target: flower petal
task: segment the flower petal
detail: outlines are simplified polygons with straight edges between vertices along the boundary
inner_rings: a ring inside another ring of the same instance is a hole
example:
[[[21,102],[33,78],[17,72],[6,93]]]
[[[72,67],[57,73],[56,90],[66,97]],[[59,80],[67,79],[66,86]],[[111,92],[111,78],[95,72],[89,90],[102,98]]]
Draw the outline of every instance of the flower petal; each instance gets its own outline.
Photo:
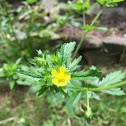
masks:
[[[58,76],[56,75],[58,74],[56,70],[55,69],[50,73],[54,76]]]
[[[60,86],[66,86],[67,84],[65,81],[61,81],[60,84]]]
[[[65,73],[66,69],[65,67],[60,67],[60,73]]]
[[[58,79],[52,79],[52,83],[56,85],[58,83]]]
[[[71,75],[67,74],[69,75],[65,75],[64,78],[66,80],[70,80],[71,79]]]

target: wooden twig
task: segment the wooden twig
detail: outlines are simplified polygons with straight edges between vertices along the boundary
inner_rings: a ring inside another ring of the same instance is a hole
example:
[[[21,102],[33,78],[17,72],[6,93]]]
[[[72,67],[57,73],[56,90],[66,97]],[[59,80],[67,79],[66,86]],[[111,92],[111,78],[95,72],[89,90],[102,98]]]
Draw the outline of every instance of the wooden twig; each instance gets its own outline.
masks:
[[[15,120],[15,118],[13,117],[11,117],[5,120],[1,121],[0,120],[0,124],[5,124],[3,123],[9,122]]]

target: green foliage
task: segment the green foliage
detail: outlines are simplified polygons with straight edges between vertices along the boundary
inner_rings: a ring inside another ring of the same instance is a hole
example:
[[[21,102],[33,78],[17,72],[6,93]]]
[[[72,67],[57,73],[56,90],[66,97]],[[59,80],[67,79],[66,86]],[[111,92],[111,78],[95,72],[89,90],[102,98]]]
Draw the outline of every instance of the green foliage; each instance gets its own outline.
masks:
[[[93,85],[95,87],[103,88],[109,86],[110,86],[117,83],[122,81],[125,77],[125,73],[120,72],[122,71],[116,71],[118,72],[113,72],[107,75],[106,76],[106,77],[101,80],[102,81],[97,80],[91,83],[91,85]],[[107,93],[113,95],[124,95],[125,94],[124,91],[123,91],[119,88],[113,88],[115,87],[105,90],[101,90],[101,92]]]
[[[117,83],[121,81],[125,78],[125,73],[120,72],[122,71],[116,71],[118,72],[113,72],[105,76],[107,77],[103,78],[103,80],[99,82],[98,86],[99,85],[103,87],[111,85],[115,83]]]
[[[83,104],[82,106],[83,112],[79,112],[77,115],[77,111],[76,107],[77,105],[81,100],[81,99],[85,97],[92,98],[99,100],[99,95],[95,93],[95,91],[99,91],[110,94],[111,95],[124,95],[124,91],[123,91],[119,88],[115,87],[115,84],[121,82],[125,77],[125,73],[120,72],[122,71],[114,72],[109,74],[101,80],[101,72],[97,68],[93,66],[86,70],[74,71],[78,68],[82,68],[78,64],[81,60],[81,56],[76,59],[72,60],[72,53],[75,47],[76,43],[74,42],[69,42],[71,43],[66,43],[61,46],[60,51],[57,50],[56,54],[51,55],[43,52],[39,50],[38,52],[38,56],[40,56],[29,60],[31,64],[33,64],[34,65],[26,69],[20,69],[17,73],[18,77],[23,79],[23,78],[32,83],[36,83],[37,89],[34,89],[34,85],[31,90],[36,91],[38,97],[49,92],[57,94],[61,94],[65,97],[66,97],[65,103],[66,103],[67,112],[70,116],[74,116],[76,115],[79,117],[83,117],[87,120],[87,124],[90,123],[91,118],[92,119],[97,120],[98,118],[96,114],[95,115],[96,109],[92,108],[89,108],[89,106],[85,107]],[[62,87],[58,85],[54,85],[52,82],[53,77],[51,73],[55,68],[57,70],[62,66],[66,68],[67,75],[69,73],[71,77],[70,81],[68,82],[67,86],[63,87]]]
[[[99,87],[104,87],[109,86],[116,83],[121,82],[125,77],[125,73],[123,73],[120,71],[116,72],[114,72],[109,74],[104,78],[103,79],[103,80],[98,83]],[[107,93],[113,95],[124,95],[125,94],[124,91],[123,91],[119,88],[112,88],[108,90],[104,90],[101,92]]]
[[[69,8],[74,12],[79,13],[77,14],[82,14],[86,12],[86,11],[90,9],[96,5],[96,4],[95,2],[92,6],[89,0],[84,0],[86,1],[82,0],[76,0],[76,2],[74,4],[70,1],[68,1],[68,5],[65,6],[68,8]]]
[[[4,64],[2,69],[1,67],[0,76],[0,82],[9,81],[10,89],[12,89],[14,87],[15,83],[15,81],[13,80],[17,79],[16,72],[19,68],[20,67],[19,64],[21,60],[21,58],[17,60],[16,63],[12,64]]]
[[[0,18],[0,28],[1,26],[0,33],[0,60],[1,62],[14,63],[16,60],[17,59],[21,57],[23,61],[26,61],[27,58],[32,58],[34,57],[36,53],[36,49],[42,46],[46,48],[48,47],[48,42],[51,38],[51,34],[54,33],[57,28],[57,27],[54,28],[53,24],[46,24],[46,22],[44,20],[44,16],[48,15],[47,14],[43,9],[41,2],[40,2],[36,0],[29,0],[26,2],[25,0],[22,5],[17,8],[10,9],[10,6],[13,6],[4,1],[0,6],[1,12],[0,12],[2,16]],[[28,4],[33,2],[37,2],[36,5],[37,5],[37,9],[35,9],[31,6]]]
[[[79,92],[75,92],[71,94],[71,97],[68,97],[66,100],[66,105],[67,111],[69,115],[74,116],[75,114],[75,110],[77,109],[75,109],[77,104],[79,101],[81,97],[81,93],[83,92],[77,91]]]
[[[70,14],[66,14],[61,16],[58,16],[54,17],[58,20],[57,21],[55,25],[57,26],[55,27],[63,27],[65,25],[69,25],[69,21],[73,19],[73,16],[68,15]]]
[[[79,80],[94,80],[101,77],[101,71],[97,70],[93,65],[92,67],[90,67],[87,71],[83,70],[79,72],[75,72],[71,74],[72,78],[72,79]]]
[[[74,50],[75,46],[75,42],[70,42],[72,43],[63,44],[65,45],[61,46],[60,52],[58,54],[58,60],[59,58],[58,63],[59,61],[61,65],[65,65],[67,68],[69,66],[71,59],[72,51]]]
[[[125,0],[97,0],[100,4],[107,7],[111,7],[118,6],[117,2],[118,3],[119,2],[123,2]]]
[[[37,0],[27,0],[27,1],[29,4],[37,2]]]

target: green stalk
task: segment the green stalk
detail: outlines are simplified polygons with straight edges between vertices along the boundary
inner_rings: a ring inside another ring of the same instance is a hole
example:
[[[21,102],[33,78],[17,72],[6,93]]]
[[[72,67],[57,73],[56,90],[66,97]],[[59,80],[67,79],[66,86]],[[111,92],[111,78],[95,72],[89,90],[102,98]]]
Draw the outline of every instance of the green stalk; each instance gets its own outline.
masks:
[[[73,60],[74,60],[82,44],[84,40],[87,33],[88,32],[85,32],[80,41],[73,55]]]
[[[89,105],[89,101],[88,90],[87,93],[87,108],[88,112],[90,109]]]
[[[126,81],[125,81],[118,83],[105,87],[94,88],[90,88],[84,87],[86,88],[81,87],[78,85],[77,85],[71,81],[71,85],[72,84],[76,87],[82,91],[98,91],[105,90],[113,88],[118,87],[125,85],[126,85]]]
[[[85,32],[84,30],[84,33],[75,51],[73,55],[73,61],[76,56],[84,40],[87,33],[88,33],[89,29],[88,28]],[[105,7],[104,5],[103,7],[96,16],[93,20],[91,24],[90,23],[90,28],[93,26],[103,11]],[[83,21],[84,27],[86,25],[85,16],[85,12],[83,15]]]
[[[113,88],[118,87],[125,85],[126,85],[126,81],[125,81],[112,85],[106,87],[94,88],[89,88],[90,91],[96,91],[105,90]]]
[[[96,16],[93,20],[91,24],[90,25],[91,28],[95,23],[103,11],[105,7],[104,5],[103,7]]]
[[[84,11],[83,16],[83,26],[87,25],[86,24],[85,13]]]

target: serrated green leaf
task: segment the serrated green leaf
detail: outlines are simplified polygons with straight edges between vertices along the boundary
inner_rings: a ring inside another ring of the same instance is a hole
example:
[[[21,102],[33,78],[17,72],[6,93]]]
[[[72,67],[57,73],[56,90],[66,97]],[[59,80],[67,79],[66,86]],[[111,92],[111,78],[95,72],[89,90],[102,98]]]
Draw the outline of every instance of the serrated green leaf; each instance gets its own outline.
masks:
[[[97,0],[100,4],[105,5],[109,4],[113,4],[113,5],[119,2],[123,2],[125,0]]]
[[[124,91],[119,88],[110,88],[112,89],[105,90],[101,90],[101,92],[107,93],[107,94],[120,96],[125,94]]]
[[[71,97],[67,94],[69,93],[67,93],[60,87],[58,88],[60,93],[61,93],[66,97]]]
[[[67,43],[62,45],[59,53],[58,54],[58,58],[59,62],[63,65],[64,64],[68,67],[70,63],[71,59],[72,51],[73,51],[76,44],[75,42],[69,42],[71,43]]]
[[[100,100],[99,94],[98,96],[95,92],[92,92],[92,97],[97,100]]]
[[[34,85],[32,86],[31,86],[28,92],[32,94],[33,93],[38,92],[41,88],[41,86],[39,85]]]
[[[37,0],[27,0],[27,1],[29,4],[37,2]]]
[[[29,68],[29,69],[25,71],[23,70],[21,70],[18,72],[17,73],[18,76],[23,78],[32,80],[37,81],[38,81],[43,78],[42,73],[43,73],[42,69],[33,68]],[[40,70],[41,70],[41,71],[40,72]]]
[[[79,92],[75,92],[70,96],[72,97],[67,98],[66,101],[66,105],[67,111],[69,115],[74,116],[75,112],[75,107],[76,105],[79,101],[81,97],[81,93],[83,92],[77,91]]]
[[[108,31],[108,28],[106,27],[92,27],[92,29],[93,29],[99,30]]]
[[[15,84],[15,81],[12,79],[11,78],[9,82],[10,88],[10,89],[14,89],[13,88]]]
[[[83,113],[78,113],[80,114],[76,114],[76,116],[80,117],[84,117],[85,114]]]
[[[86,106],[82,104],[81,107],[85,112],[87,109],[87,107]]]
[[[106,75],[106,77],[102,79],[103,80],[99,82],[98,86],[100,87],[104,87],[117,83],[121,81],[125,78],[125,73],[120,72],[122,71],[118,71],[116,72],[112,72]]]
[[[17,59],[15,64],[16,66],[20,63],[22,58],[18,58],[20,59]]]
[[[54,85],[54,89],[56,92],[57,94],[59,91],[58,87]]]
[[[28,81],[17,80],[16,83],[19,85],[26,85],[24,86],[28,85],[26,86],[31,85],[32,85],[32,83]]]
[[[29,63],[36,66],[35,60],[33,59],[28,59]]]
[[[37,96],[43,95],[42,94],[46,91],[47,91],[49,87],[48,87],[45,85],[41,86],[41,89],[39,91]]]
[[[90,67],[87,71],[83,70],[79,72],[75,72],[71,74],[71,78],[73,79],[80,80],[94,80],[101,77],[101,71],[97,70],[93,65],[92,67]]]
[[[113,0],[113,2],[116,2],[114,3],[119,2],[123,2],[125,0]],[[109,0],[109,1],[110,1],[111,0]]]
[[[70,62],[69,68],[71,71],[76,69],[73,69],[76,67],[81,60],[82,58],[82,56],[78,57],[80,58],[74,59],[74,60],[71,64]]]

